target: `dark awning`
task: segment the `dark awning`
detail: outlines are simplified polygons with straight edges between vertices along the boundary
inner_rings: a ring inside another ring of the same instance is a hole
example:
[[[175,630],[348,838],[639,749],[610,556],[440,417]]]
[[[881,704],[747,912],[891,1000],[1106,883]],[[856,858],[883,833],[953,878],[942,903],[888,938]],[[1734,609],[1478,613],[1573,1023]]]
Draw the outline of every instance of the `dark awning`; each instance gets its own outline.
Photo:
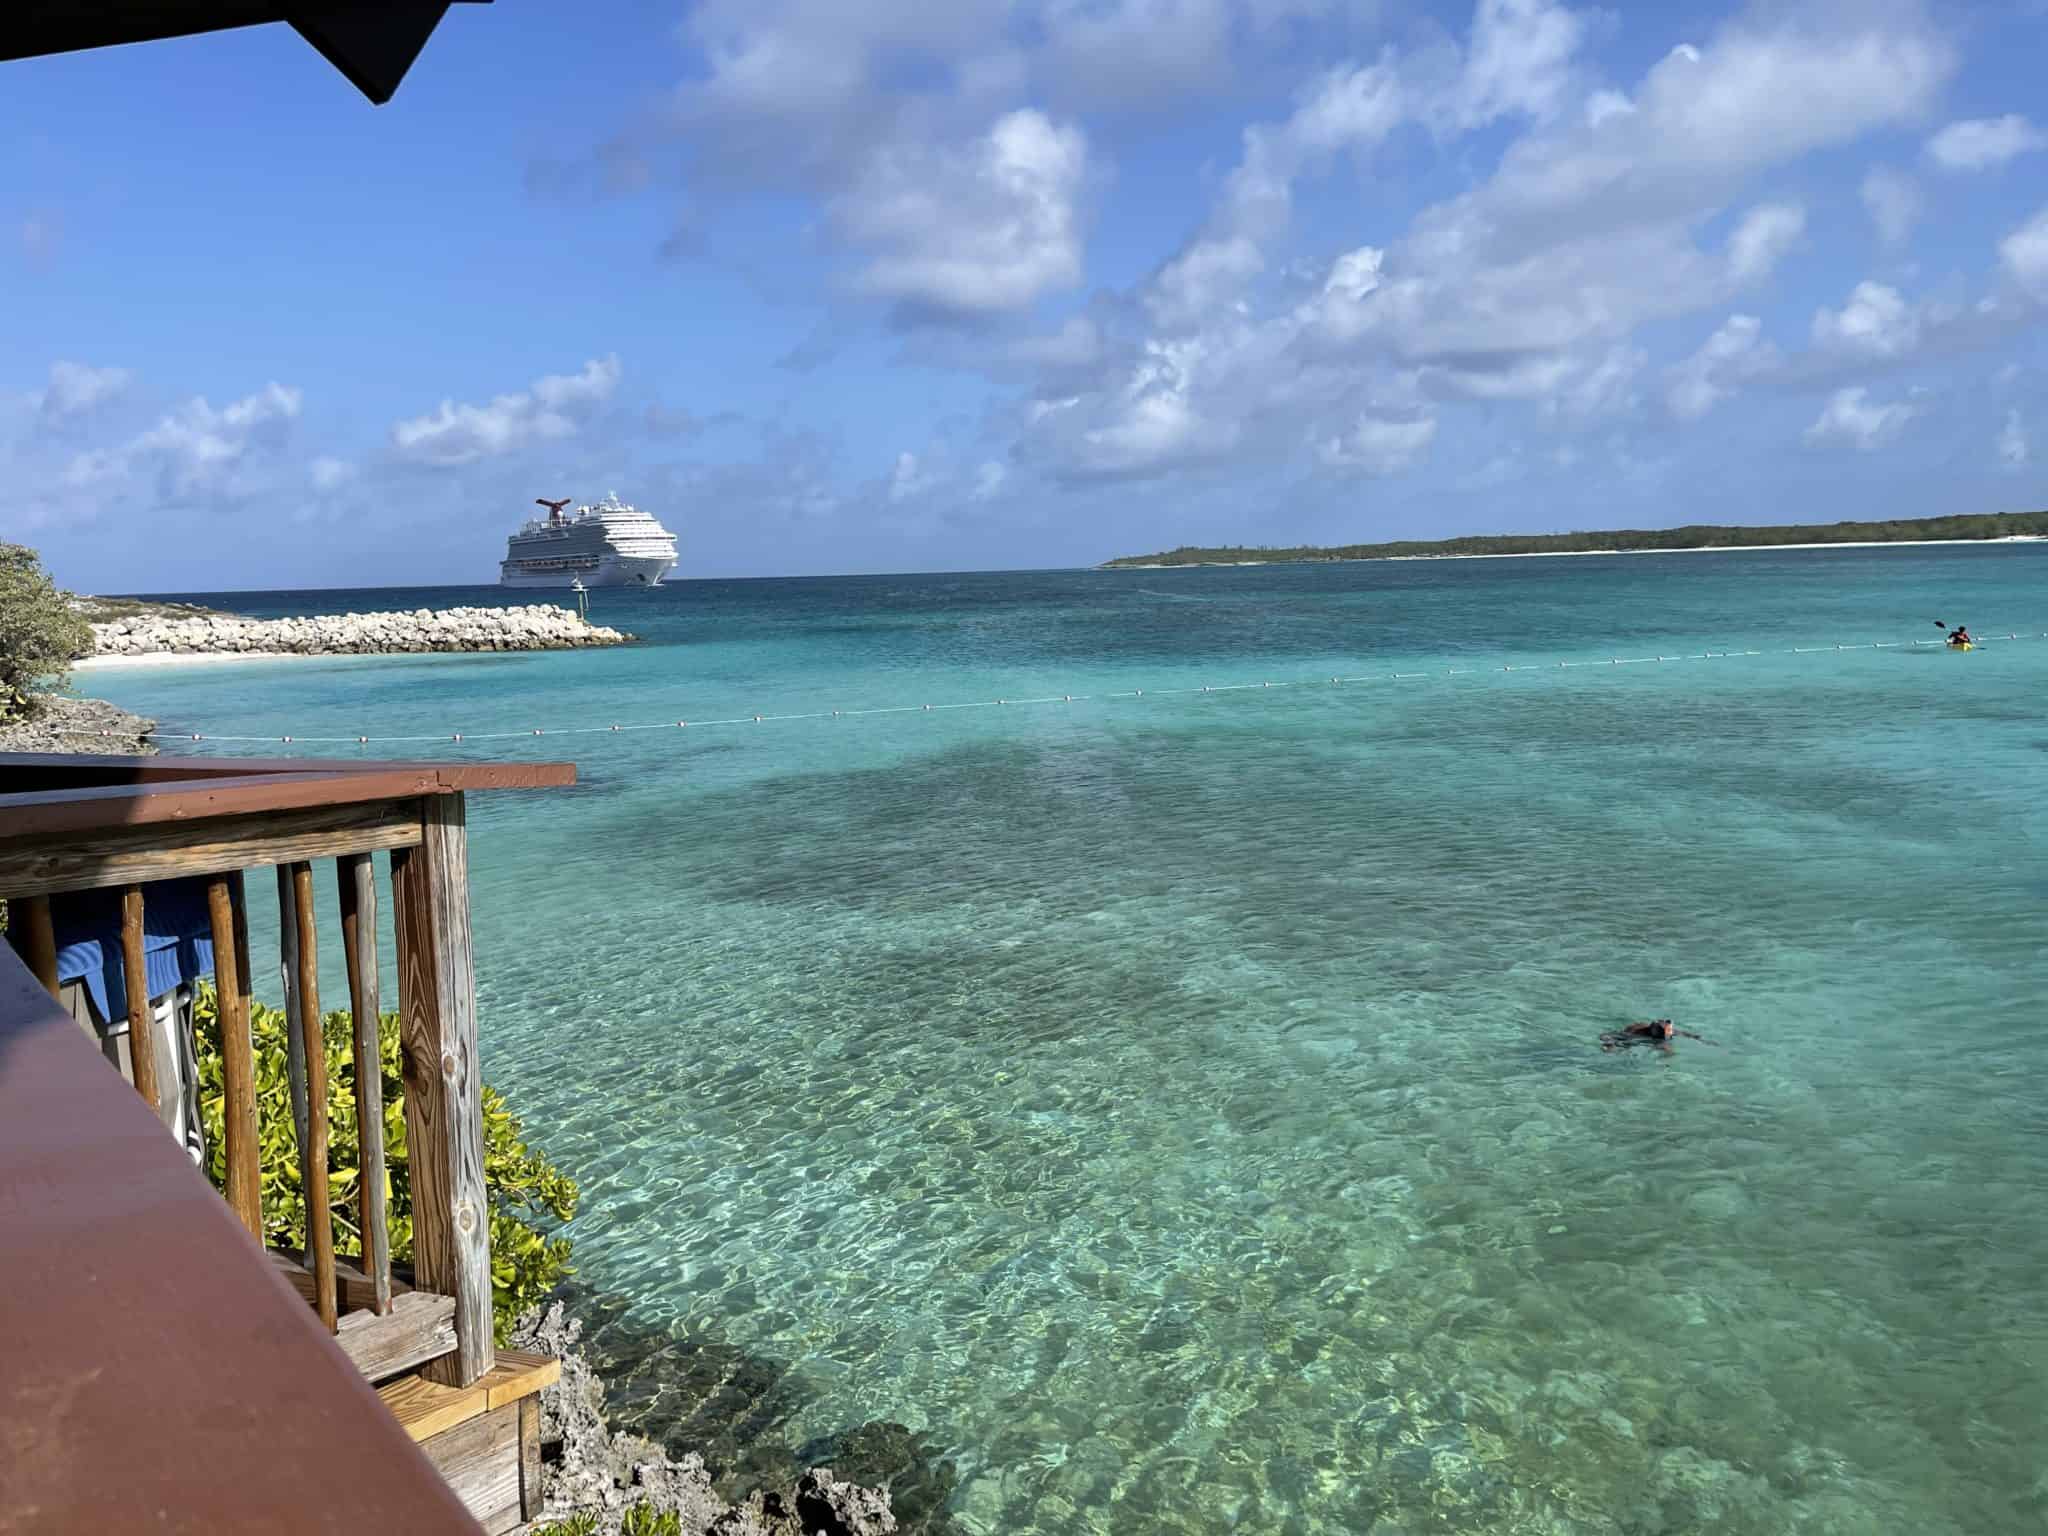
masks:
[[[388,101],[447,9],[451,0],[387,0],[383,3],[280,3],[276,0],[14,0],[0,20],[0,60],[10,60],[264,24],[289,23],[375,105]],[[453,0],[457,3],[487,3],[491,0]]]

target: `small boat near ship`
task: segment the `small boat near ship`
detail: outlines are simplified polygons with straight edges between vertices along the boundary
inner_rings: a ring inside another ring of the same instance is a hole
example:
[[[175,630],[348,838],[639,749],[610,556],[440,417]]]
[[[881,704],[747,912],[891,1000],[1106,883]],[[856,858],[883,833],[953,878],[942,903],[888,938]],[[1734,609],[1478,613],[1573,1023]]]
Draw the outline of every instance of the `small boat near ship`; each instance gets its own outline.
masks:
[[[663,580],[679,562],[675,538],[653,515],[608,494],[602,502],[579,507],[573,515],[565,514],[569,498],[553,501],[536,497],[537,504],[548,509],[548,516],[529,518],[509,540],[501,565],[500,586],[524,588],[567,588],[578,581],[586,588],[609,586],[652,586]]]

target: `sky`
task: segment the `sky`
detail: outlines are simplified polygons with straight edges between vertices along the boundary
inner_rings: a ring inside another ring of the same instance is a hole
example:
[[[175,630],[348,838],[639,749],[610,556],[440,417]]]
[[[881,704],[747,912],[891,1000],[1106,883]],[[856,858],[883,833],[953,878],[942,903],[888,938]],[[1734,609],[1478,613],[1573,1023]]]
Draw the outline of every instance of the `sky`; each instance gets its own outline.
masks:
[[[0,537],[36,545],[63,584],[105,592],[485,582],[534,498],[625,496],[679,534],[682,577],[1076,566],[1183,544],[1266,544],[2030,510],[2048,505],[2048,0],[1761,0],[1747,6],[1373,0],[618,0],[578,7],[506,0],[453,7],[391,103],[378,109],[281,25],[0,65]]]

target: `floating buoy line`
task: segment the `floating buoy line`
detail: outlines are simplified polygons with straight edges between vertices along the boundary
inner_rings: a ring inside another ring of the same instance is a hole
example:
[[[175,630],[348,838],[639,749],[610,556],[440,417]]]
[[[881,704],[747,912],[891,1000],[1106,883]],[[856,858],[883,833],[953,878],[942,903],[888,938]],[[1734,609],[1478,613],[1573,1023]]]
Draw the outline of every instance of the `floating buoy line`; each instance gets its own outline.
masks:
[[[1529,673],[1683,662],[1748,659],[1771,655],[1816,655],[1880,649],[1916,650],[1946,645],[1938,639],[1883,642],[1863,642],[1764,650],[1751,649],[1405,671],[1113,691],[1090,694],[1062,694],[773,713],[750,713],[723,717],[489,731],[343,735],[176,733],[166,739],[197,742],[356,745],[446,742],[456,743],[684,730],[973,709],[1044,706],[1127,699],[1153,699],[1274,689],[1301,689],[1504,673]],[[1976,646],[2048,638],[2048,633],[2015,633],[1977,638]],[[66,732],[70,735],[125,736],[121,731]]]

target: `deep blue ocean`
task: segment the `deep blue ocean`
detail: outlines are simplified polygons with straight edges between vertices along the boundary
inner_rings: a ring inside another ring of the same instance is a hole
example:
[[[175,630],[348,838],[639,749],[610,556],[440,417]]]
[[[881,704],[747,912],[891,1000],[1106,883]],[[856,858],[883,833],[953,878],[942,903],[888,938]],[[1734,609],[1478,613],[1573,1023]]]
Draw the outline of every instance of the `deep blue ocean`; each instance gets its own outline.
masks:
[[[630,1419],[704,1449],[733,1487],[795,1455],[888,1463],[918,1519],[976,1533],[2007,1533],[2048,1526],[2048,638],[2048,545],[707,582],[592,594],[592,616],[645,642],[603,652],[88,669],[79,686],[161,720],[166,735],[517,737],[347,745],[166,741],[169,750],[573,758],[574,790],[475,797],[470,848],[485,1071],[583,1187],[574,1282]],[[548,595],[457,589],[200,596],[250,615],[546,600]],[[1600,1031],[1664,1015],[1716,1043],[1603,1055]],[[1962,620],[1988,642],[1966,656],[1922,645]]]

